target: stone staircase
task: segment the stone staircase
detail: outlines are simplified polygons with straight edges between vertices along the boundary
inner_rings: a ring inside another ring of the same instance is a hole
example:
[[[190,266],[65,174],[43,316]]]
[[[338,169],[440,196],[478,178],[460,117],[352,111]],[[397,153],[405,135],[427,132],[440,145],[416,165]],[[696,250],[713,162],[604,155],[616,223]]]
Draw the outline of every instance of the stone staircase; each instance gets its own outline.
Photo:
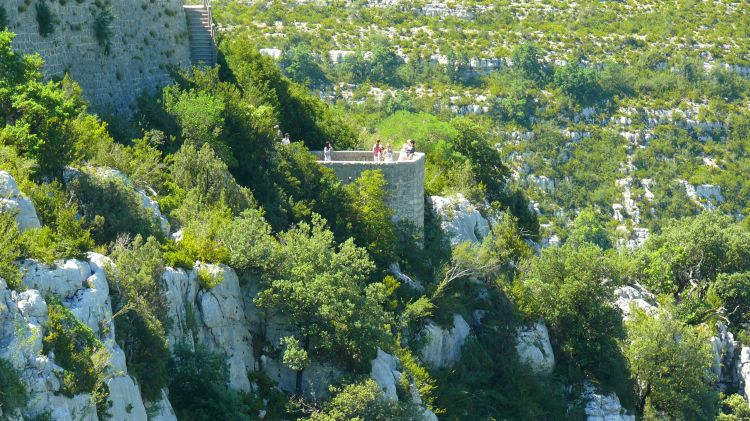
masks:
[[[195,65],[199,65],[212,66],[216,65],[216,50],[214,33],[211,12],[211,6],[207,0],[200,5],[185,5],[184,9],[187,19],[190,44],[191,62]]]

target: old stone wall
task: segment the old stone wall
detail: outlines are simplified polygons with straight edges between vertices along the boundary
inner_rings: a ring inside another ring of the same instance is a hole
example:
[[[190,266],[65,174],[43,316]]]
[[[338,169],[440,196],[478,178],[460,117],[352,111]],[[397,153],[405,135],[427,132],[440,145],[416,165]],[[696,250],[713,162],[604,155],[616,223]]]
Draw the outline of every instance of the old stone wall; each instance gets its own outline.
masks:
[[[333,153],[331,162],[322,162],[322,152],[314,152],[324,165],[332,169],[340,180],[345,183],[353,182],[364,170],[381,170],[388,185],[389,195],[388,206],[394,210],[394,221],[402,220],[412,223],[421,230],[424,225],[424,194],[425,156],[421,153],[416,153],[414,159],[409,161],[381,162],[374,162],[372,153],[356,151],[337,151]],[[398,153],[394,153],[394,159],[398,160]]]
[[[6,9],[9,30],[17,34],[13,45],[24,53],[39,53],[45,61],[44,74],[51,78],[63,76],[66,72],[83,87],[85,98],[90,102],[92,110],[99,113],[116,113],[127,117],[133,113],[136,98],[145,90],[150,92],[171,82],[170,69],[189,66],[189,43],[186,20],[182,0],[2,0],[1,5]],[[41,35],[37,15],[39,8],[44,4],[53,21],[53,31],[45,36]],[[106,16],[112,16],[108,37],[97,37],[96,24],[104,21]],[[103,39],[108,39],[110,44],[108,50]]]

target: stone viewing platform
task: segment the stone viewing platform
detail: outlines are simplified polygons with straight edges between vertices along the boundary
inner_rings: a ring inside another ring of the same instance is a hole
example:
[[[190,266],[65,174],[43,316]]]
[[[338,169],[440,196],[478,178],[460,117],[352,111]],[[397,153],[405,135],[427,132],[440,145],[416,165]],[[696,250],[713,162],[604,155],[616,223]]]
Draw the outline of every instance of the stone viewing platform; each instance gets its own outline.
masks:
[[[321,164],[332,169],[340,180],[344,183],[353,182],[364,170],[380,170],[388,184],[389,194],[387,204],[394,212],[394,221],[405,221],[413,224],[422,232],[424,225],[424,195],[425,157],[424,153],[415,153],[411,160],[398,161],[399,152],[393,151],[393,161],[387,162],[375,162],[371,151],[332,151],[331,161],[323,161],[323,151],[312,151]]]

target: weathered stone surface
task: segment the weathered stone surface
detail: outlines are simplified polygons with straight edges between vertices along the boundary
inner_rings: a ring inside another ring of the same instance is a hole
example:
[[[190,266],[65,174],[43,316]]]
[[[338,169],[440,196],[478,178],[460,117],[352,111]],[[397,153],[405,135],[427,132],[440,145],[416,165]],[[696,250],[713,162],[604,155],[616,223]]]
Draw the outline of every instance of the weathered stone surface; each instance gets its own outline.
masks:
[[[371,361],[371,369],[370,376],[380,387],[386,397],[393,400],[398,400],[397,389],[397,382],[399,381],[401,374],[398,370],[398,362],[397,358],[389,354],[378,348],[376,358]]]
[[[451,197],[432,196],[431,200],[433,211],[438,217],[440,221],[441,227],[448,236],[452,245],[456,245],[466,241],[475,242],[481,242],[483,238],[487,236],[490,230],[490,226],[488,221],[479,211],[476,206],[472,205],[463,195],[459,194]]]
[[[322,162],[322,152],[312,152],[321,159],[320,163],[333,170],[343,183],[348,183],[357,179],[364,170],[380,170],[388,184],[388,192],[387,205],[394,210],[394,221],[404,221],[414,224],[421,234],[424,224],[424,196],[425,156],[421,153],[414,154],[414,160],[406,161],[398,161],[398,146],[394,146],[394,162],[374,162],[372,153],[357,151],[334,151],[330,162]]]
[[[585,382],[582,396],[585,403],[584,409],[587,421],[636,421],[635,415],[629,415],[625,409],[621,405],[618,396],[613,393],[606,395],[597,391],[596,387],[589,382]]]
[[[32,260],[26,260],[21,263],[21,270],[23,274],[23,282],[28,288],[38,290],[43,294],[51,293],[64,298],[72,297],[78,290],[82,288],[85,280],[92,275],[91,268],[87,262],[72,259],[56,263],[53,268],[45,264]]]
[[[657,302],[656,297],[640,285],[636,285],[630,286],[625,286],[615,289],[615,305],[620,308],[623,314],[623,317],[627,319],[631,313],[631,304],[649,314],[653,314],[657,307]]]
[[[425,327],[422,333],[426,338],[425,344],[422,350],[422,357],[424,361],[429,363],[434,367],[441,367],[450,366],[459,360],[461,356],[461,349],[471,330],[468,324],[460,314],[453,314],[453,327],[450,329],[444,329],[432,322],[428,323]]]
[[[252,338],[246,318],[242,294],[237,276],[233,269],[223,265],[203,265],[198,263],[193,270],[187,271],[180,269],[167,268],[162,276],[170,317],[173,322],[168,335],[168,342],[173,346],[181,341],[193,345],[193,337],[214,352],[220,352],[226,356],[230,374],[230,386],[235,390],[250,391],[250,383],[247,375],[253,368]],[[204,270],[213,276],[222,278],[219,284],[210,290],[205,290],[199,285],[197,271]]]
[[[30,229],[40,227],[40,222],[33,204],[30,199],[22,194],[19,189],[16,180],[8,173],[4,171],[0,171],[0,212],[14,212],[18,227],[21,232]]]
[[[94,14],[101,10],[93,0],[58,2],[46,2],[52,14],[60,22],[52,33],[44,37],[39,34],[34,5],[22,0],[5,0],[9,29],[17,35],[13,43],[14,47],[25,53],[39,53],[45,61],[43,71],[46,77],[60,77],[67,73],[82,86],[85,98],[90,101],[94,110],[101,113],[115,112],[129,116],[133,111],[136,98],[144,91],[153,92],[158,88],[171,83],[170,68],[186,68],[189,64],[189,44],[186,19],[181,0],[167,0],[156,2],[145,2],[138,0],[121,0],[112,2],[112,20],[109,52],[96,37],[94,29]]]
[[[547,375],[551,374],[555,366],[555,359],[548,332],[546,325],[540,321],[531,326],[517,329],[516,348],[520,361],[528,366],[533,371],[538,374]]]

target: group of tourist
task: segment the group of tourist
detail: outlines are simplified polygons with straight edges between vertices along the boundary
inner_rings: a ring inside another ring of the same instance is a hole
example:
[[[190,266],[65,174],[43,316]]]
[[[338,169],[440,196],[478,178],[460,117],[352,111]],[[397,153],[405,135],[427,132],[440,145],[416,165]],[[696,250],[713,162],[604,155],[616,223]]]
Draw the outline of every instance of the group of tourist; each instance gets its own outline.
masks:
[[[383,147],[380,139],[377,139],[375,144],[372,149],[373,155],[374,162],[393,162],[393,150],[390,143]],[[402,147],[399,154],[398,161],[405,161],[413,159],[416,149],[414,140],[408,140]]]
[[[377,139],[375,144],[372,149],[373,155],[374,162],[394,162],[393,149],[390,143],[383,147],[381,139]],[[408,161],[413,159],[416,151],[414,140],[408,140],[402,147],[399,153],[398,161]],[[333,149],[330,142],[326,142],[323,151],[324,162],[330,162],[332,159],[332,155]],[[291,144],[290,133],[285,133],[282,138],[281,135],[281,130],[276,126],[278,132],[277,136],[281,138],[281,142],[283,145],[287,145]]]

